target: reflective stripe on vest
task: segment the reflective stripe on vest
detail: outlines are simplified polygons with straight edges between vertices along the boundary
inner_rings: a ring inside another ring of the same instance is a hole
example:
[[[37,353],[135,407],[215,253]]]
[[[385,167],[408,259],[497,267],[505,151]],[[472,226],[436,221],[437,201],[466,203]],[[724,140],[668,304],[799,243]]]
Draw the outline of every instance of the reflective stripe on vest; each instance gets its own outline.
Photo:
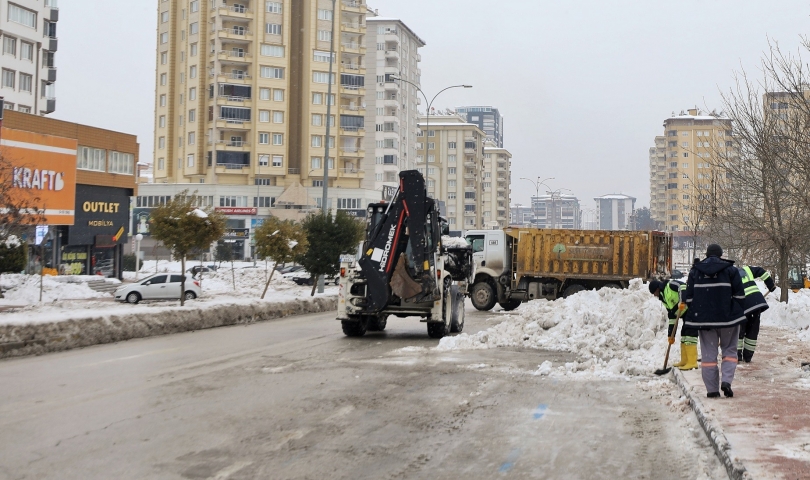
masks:
[[[742,279],[744,290],[746,296],[750,295],[754,293],[761,293],[759,286],[755,283],[753,274],[749,266],[744,266],[740,268],[744,269],[745,275]]]

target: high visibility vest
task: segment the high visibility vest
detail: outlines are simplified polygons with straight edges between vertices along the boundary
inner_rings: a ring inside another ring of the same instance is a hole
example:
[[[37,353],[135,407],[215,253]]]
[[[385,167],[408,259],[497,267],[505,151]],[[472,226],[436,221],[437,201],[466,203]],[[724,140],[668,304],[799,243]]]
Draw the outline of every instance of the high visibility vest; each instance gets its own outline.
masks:
[[[682,288],[685,288],[685,284],[672,280],[670,280],[663,290],[663,298],[665,306],[669,310],[673,308],[678,305],[680,301],[680,297],[679,292]],[[670,285],[675,286],[676,290],[674,291],[669,287]]]
[[[756,284],[754,276],[749,266],[743,266],[739,269],[744,273],[741,278],[744,290],[746,296],[756,293],[761,293],[758,285]]]

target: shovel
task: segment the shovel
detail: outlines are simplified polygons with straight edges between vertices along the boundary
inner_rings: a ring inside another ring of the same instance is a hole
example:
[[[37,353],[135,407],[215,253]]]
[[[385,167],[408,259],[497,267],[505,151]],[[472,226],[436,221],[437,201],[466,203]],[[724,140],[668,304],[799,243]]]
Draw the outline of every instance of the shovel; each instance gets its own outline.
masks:
[[[681,316],[679,314],[676,318],[676,321],[673,328],[671,336],[668,337],[669,340],[663,368],[655,371],[654,374],[657,375],[665,375],[671,371],[672,367],[667,367],[671,347],[674,342],[675,336],[678,326],[679,321]]]

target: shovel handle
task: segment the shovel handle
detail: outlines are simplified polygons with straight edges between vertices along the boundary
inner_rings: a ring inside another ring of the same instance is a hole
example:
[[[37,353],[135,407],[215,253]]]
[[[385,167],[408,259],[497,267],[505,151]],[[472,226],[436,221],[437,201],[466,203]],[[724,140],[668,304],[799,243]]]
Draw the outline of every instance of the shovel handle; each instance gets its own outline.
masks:
[[[681,317],[679,313],[676,317],[672,332],[668,338],[670,338],[674,340],[680,318]],[[668,362],[668,358],[671,350],[672,343],[668,342],[667,351],[665,356],[665,360],[664,365],[662,370],[666,370]]]

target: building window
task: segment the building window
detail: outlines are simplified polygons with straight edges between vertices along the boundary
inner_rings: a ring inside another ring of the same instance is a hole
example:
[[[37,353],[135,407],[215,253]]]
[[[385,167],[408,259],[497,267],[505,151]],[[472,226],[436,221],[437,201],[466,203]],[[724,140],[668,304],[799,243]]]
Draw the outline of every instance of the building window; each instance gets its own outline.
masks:
[[[258,157],[258,165],[261,166],[268,166],[269,164],[269,155],[265,154],[259,154]]]
[[[20,57],[22,60],[33,61],[33,56],[34,48],[33,44],[26,42],[21,42],[20,51]]]
[[[199,33],[199,24],[198,22],[194,22],[189,25],[189,35],[194,35]]]
[[[273,145],[283,145],[283,134],[278,133],[274,133],[272,136]]]
[[[32,91],[32,75],[27,74],[23,73],[20,73],[19,78],[19,90],[31,93]]]
[[[284,57],[285,53],[285,47],[277,45],[269,45],[263,44],[260,51],[262,56],[276,57],[280,57],[278,58]]]
[[[160,44],[164,44],[168,43],[168,32],[164,32],[160,34]]]
[[[317,114],[313,114],[312,117],[312,125],[315,126],[322,126],[323,119],[323,115]]]
[[[165,159],[163,158],[159,158],[158,160],[158,164],[157,166],[158,170],[164,170],[165,168]]]
[[[13,70],[5,69],[5,67],[2,71],[2,86],[8,88],[15,89],[16,72]]]
[[[193,101],[196,100],[196,87],[194,87],[189,89],[189,93],[188,97],[189,101]]]
[[[192,57],[197,56],[198,50],[198,44],[196,43],[192,43],[190,46],[190,51],[189,55]]]
[[[187,157],[187,167],[194,167],[194,154],[189,154]]]
[[[260,76],[263,78],[284,79],[284,69],[276,67],[260,66]]]
[[[163,11],[165,12],[161,12],[160,17],[161,20],[159,21],[162,23],[167,23],[169,20],[169,12],[167,11]]]
[[[328,63],[331,58],[334,63],[334,56],[328,52],[320,51],[315,50],[313,60],[315,62],[324,63]]]
[[[315,105],[321,105],[323,102],[323,94],[321,93],[313,93],[313,99],[312,103]]]
[[[276,101],[280,102],[284,101],[284,90],[280,89],[274,89],[273,92],[273,100]]]
[[[161,107],[165,107],[167,98],[165,94],[161,94],[159,98],[159,104]]]
[[[448,155],[447,160],[448,158],[448,163],[456,163],[456,155]]]
[[[77,168],[83,170],[101,171],[102,172],[106,171],[106,150],[80,146],[78,153]]]
[[[331,10],[323,9],[318,9],[317,14],[318,19],[320,20],[324,20],[329,21],[333,20],[333,13]]]
[[[282,167],[283,163],[283,156],[279,155],[273,155],[272,160],[272,166],[275,167]]]
[[[264,110],[260,110],[259,113],[259,121],[265,123],[269,123],[270,121],[270,111]]]
[[[283,123],[284,121],[284,112],[278,111],[274,111],[273,114],[273,123]]]
[[[258,143],[264,145],[269,144],[269,133],[259,133],[258,136]]]
[[[189,132],[188,135],[188,144],[190,145],[194,145],[196,141],[196,133],[194,132]]]
[[[282,33],[282,27],[280,24],[268,23],[267,22],[265,30],[266,34],[281,35]]]
[[[16,57],[16,42],[17,42],[16,38],[11,37],[7,36],[3,36],[3,53]]]
[[[166,117],[165,115],[161,115],[160,117],[159,115],[159,128],[165,128],[165,123],[166,125],[165,119],[166,121]]]
[[[111,151],[110,153],[109,166],[109,172],[122,174],[133,175],[134,173],[134,155],[132,154]]]
[[[161,52],[160,59],[161,66],[167,64],[167,60],[168,56],[167,52]]]
[[[282,4],[279,2],[271,1],[267,1],[266,4],[266,12],[269,13],[274,13],[278,14],[282,13]]]
[[[456,142],[448,142],[448,149],[456,149]]]
[[[165,147],[165,138],[166,137],[162,136],[160,138],[159,136],[158,146],[159,144],[159,149],[164,149]]]
[[[31,113],[31,107],[22,105],[18,105],[17,111],[23,113]]]
[[[188,111],[188,122],[190,122],[191,123],[196,121],[196,110],[194,109],[192,109]]]
[[[197,78],[197,67],[198,66],[194,65],[190,67],[189,72],[189,78]]]
[[[9,3],[8,10],[8,21],[16,23],[36,29],[37,27],[37,16],[36,12],[21,7],[14,4]]]
[[[195,13],[199,11],[199,0],[193,0],[190,4],[190,11],[191,13]]]
[[[318,30],[318,40],[321,41],[327,42],[331,41],[331,31],[327,30]]]
[[[319,72],[315,71],[317,72],[313,72],[313,83],[317,83],[326,84],[330,79],[330,75],[326,72]],[[336,75],[332,74],[331,79],[331,83],[335,85],[335,76]]]
[[[267,88],[260,88],[259,91],[259,96],[260,100],[265,100],[269,101],[271,98],[271,89]]]

